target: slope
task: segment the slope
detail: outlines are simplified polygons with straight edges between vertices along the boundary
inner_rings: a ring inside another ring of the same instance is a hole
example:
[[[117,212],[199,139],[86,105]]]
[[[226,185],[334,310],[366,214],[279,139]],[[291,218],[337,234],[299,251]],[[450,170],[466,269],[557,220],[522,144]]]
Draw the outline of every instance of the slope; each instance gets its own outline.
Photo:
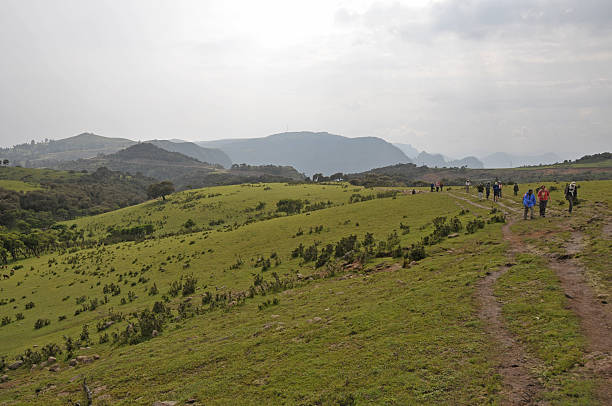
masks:
[[[379,138],[373,137],[349,138],[322,132],[288,132],[261,138],[211,141],[198,143],[203,146],[219,148],[226,152],[234,163],[244,163],[256,165],[263,165],[267,164],[292,166],[301,172],[311,175],[316,173],[331,174],[339,172],[346,173],[359,172],[386,165],[410,162],[409,158],[398,148]]]

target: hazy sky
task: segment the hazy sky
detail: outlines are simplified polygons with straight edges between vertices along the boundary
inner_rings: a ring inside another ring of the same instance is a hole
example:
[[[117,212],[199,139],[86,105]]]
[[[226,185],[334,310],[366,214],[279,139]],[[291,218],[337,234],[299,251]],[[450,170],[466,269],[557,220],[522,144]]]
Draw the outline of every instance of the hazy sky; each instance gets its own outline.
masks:
[[[410,143],[420,149],[455,156],[502,151],[521,153],[555,152],[566,157],[612,149],[612,0],[551,1],[543,0],[376,1],[288,0],[203,1],[0,0],[0,144],[5,146],[36,139],[63,138],[87,131],[107,136],[137,139],[178,138],[189,140],[263,136],[288,130],[326,131],[351,137],[378,136],[393,142]]]

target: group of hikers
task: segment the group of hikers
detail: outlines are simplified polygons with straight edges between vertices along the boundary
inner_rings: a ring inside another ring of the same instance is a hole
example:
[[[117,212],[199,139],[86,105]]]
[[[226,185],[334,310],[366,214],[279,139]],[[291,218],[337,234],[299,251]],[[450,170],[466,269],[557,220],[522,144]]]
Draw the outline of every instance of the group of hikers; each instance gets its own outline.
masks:
[[[536,204],[536,196],[533,190],[529,189],[523,197],[524,215],[524,219],[526,220],[529,213],[531,220],[534,216],[534,208]],[[539,204],[539,213],[541,217],[545,217],[547,205],[550,198],[550,191],[543,185],[536,189],[537,195],[537,201]],[[568,202],[569,206],[568,212],[572,214],[573,207],[577,198],[577,188],[576,182],[572,182],[566,185],[564,192],[565,198]]]
[[[483,200],[485,196],[487,200],[489,199],[491,194],[491,189],[493,192],[493,201],[496,202],[502,197],[503,186],[501,181],[495,181],[491,186],[491,182],[483,183],[479,183],[476,188],[477,188],[479,199]],[[471,181],[468,179],[465,184],[466,193],[468,193],[471,186]],[[518,191],[518,185],[515,185],[515,196]]]
[[[539,205],[539,212],[541,217],[545,217],[547,205],[550,198],[550,191],[543,185],[536,189],[537,197],[537,201],[533,190],[529,189],[523,197],[524,215],[525,220],[530,213],[530,218],[533,219],[534,208],[537,202]],[[495,181],[491,186],[491,182],[479,183],[476,188],[477,188],[479,199],[483,200],[486,191],[486,199],[490,199],[491,189],[493,190],[493,201],[496,202],[502,197],[503,184],[499,181]],[[577,187],[576,182],[572,182],[566,185],[564,193],[565,197],[569,204],[569,213],[572,213],[573,207],[577,198]],[[465,189],[466,193],[470,193],[471,182],[468,178],[465,183]],[[514,182],[513,190],[514,196],[518,196],[519,188],[519,184]],[[434,184],[432,182],[431,187],[431,191],[433,191]]]
[[[434,182],[436,183],[431,183],[430,186],[430,191],[432,192],[436,191],[435,192],[443,191],[443,186],[442,182],[438,181]]]

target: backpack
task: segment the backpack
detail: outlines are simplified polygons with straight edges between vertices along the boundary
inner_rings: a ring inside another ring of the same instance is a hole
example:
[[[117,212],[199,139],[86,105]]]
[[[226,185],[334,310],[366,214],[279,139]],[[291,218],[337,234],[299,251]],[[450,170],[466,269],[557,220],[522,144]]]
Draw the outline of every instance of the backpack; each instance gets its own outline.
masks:
[[[574,194],[576,186],[575,184],[570,184],[568,187],[568,192],[572,194]]]

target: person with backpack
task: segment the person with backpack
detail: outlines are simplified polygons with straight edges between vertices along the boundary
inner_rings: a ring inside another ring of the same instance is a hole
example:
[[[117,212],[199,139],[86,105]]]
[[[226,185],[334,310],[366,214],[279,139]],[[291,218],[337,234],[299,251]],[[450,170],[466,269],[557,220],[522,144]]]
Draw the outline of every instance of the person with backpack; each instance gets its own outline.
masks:
[[[490,182],[487,182],[486,187],[486,196],[487,200],[488,200],[490,196],[491,186]]]
[[[479,200],[483,200],[484,185],[481,183],[479,184],[478,184],[477,188],[479,199]]]
[[[545,215],[546,207],[550,197],[550,193],[549,192],[543,184],[538,191],[538,195],[539,207],[540,217],[545,217]]]
[[[516,196],[518,195],[519,187],[518,183],[515,183],[513,189],[515,197]]]
[[[500,180],[498,183],[498,198],[501,198],[502,196],[502,183]]]
[[[469,191],[471,183],[469,179],[467,179],[465,183],[465,187],[466,193],[469,193]]]
[[[565,197],[568,201],[569,205],[569,211],[570,215],[572,212],[573,206],[575,203],[576,198],[577,200],[577,187],[576,182],[572,181],[570,184],[566,184],[565,193]]]
[[[524,212],[524,219],[527,220],[527,215],[529,211],[530,213],[530,219],[533,219],[534,209],[534,207],[536,203],[536,198],[534,194],[532,189],[529,189],[527,193],[525,194],[523,198]]]
[[[498,182],[495,182],[493,186],[493,201],[496,202],[499,200],[499,193],[500,191]]]
[[[433,192],[434,192],[435,187],[434,183],[431,183],[430,186],[430,191]]]

